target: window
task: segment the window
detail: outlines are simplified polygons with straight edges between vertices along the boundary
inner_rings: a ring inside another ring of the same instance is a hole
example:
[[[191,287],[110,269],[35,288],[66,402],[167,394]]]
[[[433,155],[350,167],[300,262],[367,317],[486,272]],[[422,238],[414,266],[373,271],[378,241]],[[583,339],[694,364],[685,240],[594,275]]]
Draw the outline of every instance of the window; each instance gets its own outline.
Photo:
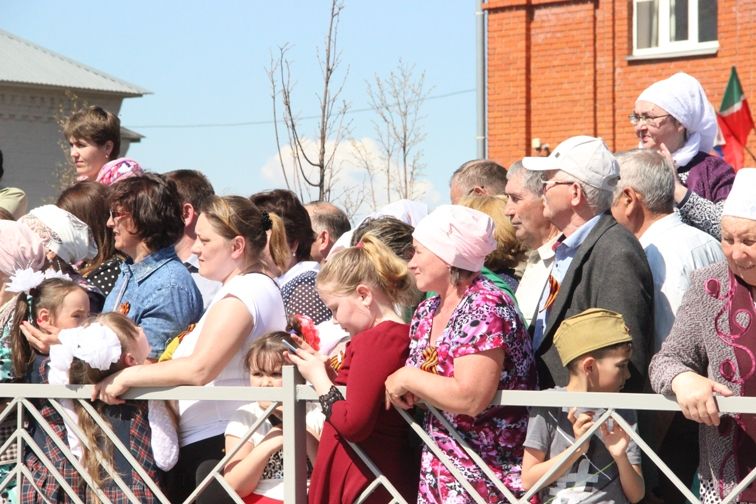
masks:
[[[628,59],[641,59],[715,53],[719,46],[717,39],[717,0],[633,0],[633,55]]]

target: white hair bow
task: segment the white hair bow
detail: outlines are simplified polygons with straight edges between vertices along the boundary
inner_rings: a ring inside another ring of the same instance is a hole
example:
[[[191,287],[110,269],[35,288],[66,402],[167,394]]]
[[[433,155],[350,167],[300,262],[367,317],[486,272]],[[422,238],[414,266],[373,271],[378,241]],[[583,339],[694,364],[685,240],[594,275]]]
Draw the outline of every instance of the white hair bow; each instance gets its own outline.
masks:
[[[111,365],[119,361],[122,353],[121,343],[114,331],[110,327],[94,322],[86,326],[72,329],[62,330],[59,334],[60,344],[50,346],[50,383],[67,384],[69,370],[74,357],[83,361],[92,367],[104,371],[110,369]]]

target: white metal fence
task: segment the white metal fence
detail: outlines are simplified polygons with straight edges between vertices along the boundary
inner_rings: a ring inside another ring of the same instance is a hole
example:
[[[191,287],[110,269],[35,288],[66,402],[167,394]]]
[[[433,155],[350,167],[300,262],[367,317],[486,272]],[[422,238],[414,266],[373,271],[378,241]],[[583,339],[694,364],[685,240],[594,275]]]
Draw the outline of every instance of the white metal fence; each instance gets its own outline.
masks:
[[[216,387],[147,388],[130,390],[123,398],[142,400],[168,400],[181,399],[202,400],[267,401],[283,404],[284,458],[284,494],[286,503],[306,503],[305,402],[317,400],[315,392],[305,384],[293,366],[284,366],[282,388]],[[1,454],[15,444],[18,456],[9,474],[0,481],[0,492],[15,480],[19,489],[24,478],[33,483],[32,473],[24,466],[24,449],[31,449],[51,472],[71,501],[80,504],[81,500],[24,428],[29,420],[36,421],[51,437],[86,483],[105,503],[109,502],[65,443],[51,429],[30,399],[46,399],[65,418],[66,413],[59,401],[63,399],[78,400],[101,427],[106,427],[88,400],[91,394],[91,386],[65,386],[14,384],[0,384],[0,397],[10,402],[0,414],[0,422],[15,415],[16,427],[12,434],[0,447]],[[511,406],[578,407],[605,409],[591,429],[575,442],[570,450],[561,456],[564,461],[610,417],[626,430],[647,456],[676,486],[689,501],[696,504],[700,502],[672,472],[637,432],[633,431],[615,409],[638,410],[675,411],[680,409],[673,400],[658,395],[621,393],[567,393],[555,391],[506,391],[497,393],[493,403]],[[525,503],[559,468],[559,463],[546,473],[532,489],[519,499],[511,493],[438,411],[428,405],[429,412],[443,424],[510,503]],[[443,453],[409,414],[399,411],[413,430],[457,478],[475,502],[485,502],[468,481],[459,474]],[[381,485],[392,497],[391,502],[405,502],[390,482],[355,444],[353,448],[376,477],[362,495],[360,502]],[[170,502],[116,436],[108,432],[115,447],[144,480],[159,502]],[[221,476],[223,467],[234,451],[227,454],[197,487],[185,502],[190,502],[214,480],[223,487],[236,502],[243,503]],[[756,398],[717,398],[722,414],[742,413],[756,414]],[[756,468],[736,486],[723,502],[736,502],[738,494],[756,479]],[[131,502],[139,502],[114,470],[113,479]],[[266,410],[266,415],[255,423],[241,441],[240,447],[273,411],[275,403]],[[74,433],[86,447],[86,440],[78,428]]]

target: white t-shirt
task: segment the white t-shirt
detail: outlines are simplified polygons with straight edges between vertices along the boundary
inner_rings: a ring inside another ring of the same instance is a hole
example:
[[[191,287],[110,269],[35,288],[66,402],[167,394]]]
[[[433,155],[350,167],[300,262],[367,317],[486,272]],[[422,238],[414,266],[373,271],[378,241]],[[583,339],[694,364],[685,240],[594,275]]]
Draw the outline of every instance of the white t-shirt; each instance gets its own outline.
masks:
[[[249,384],[249,378],[244,368],[244,359],[247,350],[254,340],[270,332],[286,330],[286,316],[280,291],[272,279],[260,273],[251,273],[232,277],[218,292],[209,307],[192,332],[186,335],[174,353],[174,358],[187,357],[192,354],[206,320],[216,302],[227,297],[236,297],[245,304],[253,322],[253,327],[240,348],[217,377],[205,386],[211,387],[216,386],[245,386]],[[179,404],[180,426],[180,443],[182,447],[223,433],[233,412],[245,403],[244,401],[214,401],[180,400]],[[210,337],[224,337],[223,333]]]
[[[253,493],[284,502],[283,468],[282,452],[280,451],[271,456]],[[249,430],[265,412],[257,402],[246,404],[234,412],[225,431],[225,435],[240,438],[244,438]],[[318,403],[308,403],[305,420],[308,431],[319,436],[321,432],[325,418]],[[271,422],[267,418],[247,440],[256,447],[272,428]]]

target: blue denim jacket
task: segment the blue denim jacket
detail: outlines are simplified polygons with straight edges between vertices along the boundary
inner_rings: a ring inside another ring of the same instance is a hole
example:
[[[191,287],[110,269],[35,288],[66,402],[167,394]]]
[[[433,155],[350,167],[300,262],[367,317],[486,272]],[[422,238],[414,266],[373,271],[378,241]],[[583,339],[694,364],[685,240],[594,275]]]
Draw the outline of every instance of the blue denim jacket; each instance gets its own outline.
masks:
[[[144,330],[151,346],[149,358],[156,359],[162,354],[168,341],[185,329],[190,324],[198,321],[202,315],[203,307],[202,298],[189,272],[176,255],[172,245],[151,254],[138,263],[133,263],[132,259],[127,259],[122,265],[121,272],[113,288],[105,301],[103,312],[117,311],[129,317]]]

